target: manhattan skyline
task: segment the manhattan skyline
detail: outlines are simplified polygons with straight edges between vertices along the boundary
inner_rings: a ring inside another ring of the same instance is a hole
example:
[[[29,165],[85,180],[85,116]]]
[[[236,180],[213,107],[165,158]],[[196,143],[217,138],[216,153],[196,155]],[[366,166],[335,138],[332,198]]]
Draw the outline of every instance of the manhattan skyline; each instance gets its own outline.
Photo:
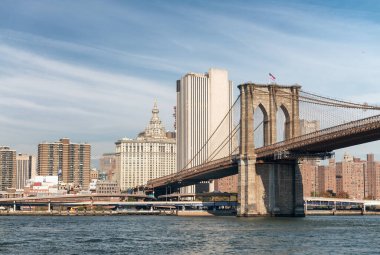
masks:
[[[0,93],[0,121],[1,145],[9,145],[18,152],[36,154],[38,143],[67,137],[76,142],[89,142],[93,147],[93,158],[98,158],[102,153],[115,151],[114,142],[123,137],[134,137],[145,128],[153,102],[157,100],[165,126],[170,130],[174,121],[172,115],[175,104],[175,81],[188,72],[203,72],[211,67],[218,67],[228,70],[236,96],[238,84],[248,81],[268,83],[268,72],[274,74],[279,84],[301,84],[305,90],[333,97],[347,99],[359,103],[380,104],[380,88],[377,84],[380,75],[377,71],[380,66],[380,49],[378,45],[380,34],[380,3],[373,1],[328,1],[253,1],[248,4],[241,1],[97,1],[85,2],[39,1],[27,2],[1,1],[0,6]],[[360,157],[370,152],[380,157],[379,142],[341,150]]]

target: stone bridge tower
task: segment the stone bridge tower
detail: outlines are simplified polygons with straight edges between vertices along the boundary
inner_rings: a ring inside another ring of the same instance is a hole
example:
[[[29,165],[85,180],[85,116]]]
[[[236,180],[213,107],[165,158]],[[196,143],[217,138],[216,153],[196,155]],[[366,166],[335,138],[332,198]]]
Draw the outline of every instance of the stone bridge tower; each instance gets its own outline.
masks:
[[[248,83],[239,85],[241,99],[240,140],[240,160],[239,165],[238,216],[245,216],[272,215],[281,215],[304,216],[302,184],[302,178],[299,169],[298,161],[293,160],[281,161],[277,161],[273,159],[266,159],[256,162],[255,146],[254,141],[254,112],[259,107],[263,113],[264,146],[273,144],[277,142],[277,119],[276,121],[277,111],[282,110],[285,116],[284,136],[285,140],[298,136],[300,133],[299,122],[299,94],[300,86],[263,85]]]

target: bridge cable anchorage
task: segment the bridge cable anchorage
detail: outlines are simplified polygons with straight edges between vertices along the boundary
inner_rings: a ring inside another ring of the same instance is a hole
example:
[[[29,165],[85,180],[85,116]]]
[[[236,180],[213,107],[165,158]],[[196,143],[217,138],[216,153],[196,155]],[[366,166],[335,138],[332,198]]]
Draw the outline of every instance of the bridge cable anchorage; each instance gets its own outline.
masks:
[[[197,152],[190,161],[186,164],[184,168],[179,171],[179,172],[188,168],[190,164],[191,164],[196,160],[199,158],[197,157],[201,155],[200,154],[205,152],[204,150],[209,148],[205,148],[206,146],[210,146],[211,140],[216,134],[218,130],[220,130],[221,127],[224,122],[227,121],[231,122],[232,117],[233,119],[232,112],[235,108],[236,105],[240,106],[240,103],[238,103],[240,99],[240,95],[239,95],[221,121],[216,128]],[[201,164],[205,162],[199,162]],[[207,160],[207,159],[208,158],[204,159]],[[195,164],[198,165],[200,164]]]

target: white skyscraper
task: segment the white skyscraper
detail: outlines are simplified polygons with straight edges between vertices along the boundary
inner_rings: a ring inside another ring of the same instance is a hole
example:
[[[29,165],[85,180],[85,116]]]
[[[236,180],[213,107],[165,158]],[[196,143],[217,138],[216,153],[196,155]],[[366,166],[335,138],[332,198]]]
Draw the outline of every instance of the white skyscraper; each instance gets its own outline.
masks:
[[[20,189],[24,188],[25,185],[27,180],[35,177],[36,175],[36,157],[30,155],[24,154],[20,154],[16,155],[17,166],[16,179],[16,189]]]
[[[171,174],[176,172],[176,148],[175,139],[169,137],[173,134],[166,131],[158,115],[159,111],[155,102],[152,112],[152,117],[145,131],[140,133],[136,139],[132,139],[124,138],[116,142],[116,159],[117,177],[122,191],[141,185],[146,184],[148,180],[154,179],[160,177]]]
[[[218,134],[208,142],[210,137],[229,111],[232,105],[232,83],[228,78],[228,72],[225,70],[211,68],[208,73],[203,74],[189,73],[177,81],[177,103],[176,112],[177,134],[177,169],[178,171],[201,164],[212,157],[214,159],[220,158],[222,154],[211,155],[222,142],[230,133],[232,125],[230,115],[229,120],[227,118],[218,129]],[[201,192],[205,190],[195,190],[193,187],[183,191],[188,193]],[[226,147],[223,149],[230,149]]]

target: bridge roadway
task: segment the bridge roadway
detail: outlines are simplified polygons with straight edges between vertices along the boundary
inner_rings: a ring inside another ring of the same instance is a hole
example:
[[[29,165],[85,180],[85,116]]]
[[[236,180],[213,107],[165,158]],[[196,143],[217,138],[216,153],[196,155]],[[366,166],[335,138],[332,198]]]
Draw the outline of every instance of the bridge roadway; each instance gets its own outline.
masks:
[[[379,140],[380,138],[380,114],[372,117],[350,122],[297,137],[281,142],[255,149],[258,162],[262,160],[273,161],[277,159],[285,160],[299,157],[312,156],[321,153],[332,152],[333,150],[369,142]],[[169,175],[149,181],[145,187],[151,189],[160,189],[164,195],[166,187],[177,188],[198,183],[204,181],[221,178],[227,176],[233,175],[238,173],[238,169],[239,155],[234,155],[215,160]]]

